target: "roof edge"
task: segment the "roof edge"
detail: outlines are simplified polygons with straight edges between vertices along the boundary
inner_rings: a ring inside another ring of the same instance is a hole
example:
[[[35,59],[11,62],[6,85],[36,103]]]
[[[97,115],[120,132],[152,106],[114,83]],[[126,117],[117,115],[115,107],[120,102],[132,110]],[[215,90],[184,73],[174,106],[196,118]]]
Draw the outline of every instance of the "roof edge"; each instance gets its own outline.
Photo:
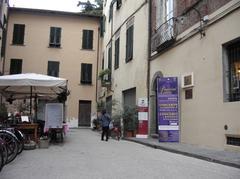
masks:
[[[58,15],[75,16],[85,17],[96,18],[100,18],[101,16],[99,15],[87,14],[79,12],[74,12],[60,11],[54,10],[38,9],[29,8],[13,7],[9,7],[9,12],[20,12],[33,13],[37,13],[42,14],[40,13],[54,15]]]

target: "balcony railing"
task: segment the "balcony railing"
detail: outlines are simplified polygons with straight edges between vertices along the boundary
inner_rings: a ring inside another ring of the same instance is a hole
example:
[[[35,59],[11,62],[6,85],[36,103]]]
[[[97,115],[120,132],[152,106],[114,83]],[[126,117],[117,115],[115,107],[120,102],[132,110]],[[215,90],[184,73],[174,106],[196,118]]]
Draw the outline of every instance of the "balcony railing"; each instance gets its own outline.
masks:
[[[177,35],[176,26],[176,22],[175,18],[171,18],[161,25],[160,26],[156,31],[156,33],[152,35],[151,40],[151,50],[152,52],[157,51],[161,51],[166,48],[173,44],[175,41]]]

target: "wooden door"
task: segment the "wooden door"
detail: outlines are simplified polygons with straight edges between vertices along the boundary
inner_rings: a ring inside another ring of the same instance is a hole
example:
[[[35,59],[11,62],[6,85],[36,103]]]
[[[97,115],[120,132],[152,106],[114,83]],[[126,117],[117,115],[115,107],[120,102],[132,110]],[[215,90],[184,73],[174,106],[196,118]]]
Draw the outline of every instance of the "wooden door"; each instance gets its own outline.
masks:
[[[91,118],[91,101],[80,100],[79,103],[79,119],[78,126],[89,126],[90,128]]]

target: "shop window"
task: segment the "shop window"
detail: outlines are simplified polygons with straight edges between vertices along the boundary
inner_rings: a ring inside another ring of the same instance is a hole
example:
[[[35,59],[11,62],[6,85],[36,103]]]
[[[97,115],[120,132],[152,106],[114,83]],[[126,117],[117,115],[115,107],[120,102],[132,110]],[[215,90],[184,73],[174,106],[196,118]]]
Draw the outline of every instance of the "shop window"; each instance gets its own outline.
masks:
[[[240,101],[240,39],[238,39],[224,46],[224,71],[224,95],[225,101],[233,102],[236,101]]]

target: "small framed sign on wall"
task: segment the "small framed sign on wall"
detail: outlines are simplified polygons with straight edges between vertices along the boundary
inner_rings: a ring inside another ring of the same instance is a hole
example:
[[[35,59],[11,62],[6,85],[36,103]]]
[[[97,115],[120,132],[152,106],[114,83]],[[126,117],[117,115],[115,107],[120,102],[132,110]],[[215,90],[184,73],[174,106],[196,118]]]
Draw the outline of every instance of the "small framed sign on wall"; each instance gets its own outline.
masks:
[[[193,72],[192,72],[190,73],[189,73],[182,75],[181,81],[182,85],[182,88],[187,88],[195,86],[194,85],[194,79]]]

